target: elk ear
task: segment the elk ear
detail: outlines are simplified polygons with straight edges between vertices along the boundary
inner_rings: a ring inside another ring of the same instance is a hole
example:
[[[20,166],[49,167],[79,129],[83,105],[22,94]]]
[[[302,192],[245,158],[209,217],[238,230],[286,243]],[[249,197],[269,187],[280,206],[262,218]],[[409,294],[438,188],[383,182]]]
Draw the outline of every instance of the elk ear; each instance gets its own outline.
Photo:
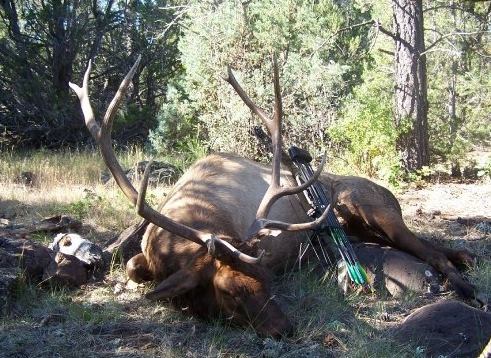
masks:
[[[183,294],[197,286],[199,282],[199,275],[197,272],[186,269],[181,269],[171,275],[160,283],[155,289],[145,295],[147,299],[154,300],[174,297]]]

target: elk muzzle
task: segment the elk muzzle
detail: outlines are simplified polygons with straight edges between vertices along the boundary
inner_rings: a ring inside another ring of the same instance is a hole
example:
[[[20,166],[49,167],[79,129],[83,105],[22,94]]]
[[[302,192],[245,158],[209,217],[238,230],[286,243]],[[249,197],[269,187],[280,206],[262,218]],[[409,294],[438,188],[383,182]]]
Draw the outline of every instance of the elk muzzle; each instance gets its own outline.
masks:
[[[272,301],[268,306],[266,316],[263,320],[259,320],[256,324],[253,321],[254,328],[260,335],[265,336],[270,336],[277,339],[284,337],[288,337],[293,335],[294,331],[294,326],[286,316],[281,310],[276,303]]]
[[[246,272],[235,270],[227,265],[222,265],[215,275],[214,279],[215,295],[219,309],[224,314],[235,323],[242,325],[253,327],[260,335],[278,338],[291,335],[294,331],[294,327],[281,309],[268,288],[267,281],[259,272]]]

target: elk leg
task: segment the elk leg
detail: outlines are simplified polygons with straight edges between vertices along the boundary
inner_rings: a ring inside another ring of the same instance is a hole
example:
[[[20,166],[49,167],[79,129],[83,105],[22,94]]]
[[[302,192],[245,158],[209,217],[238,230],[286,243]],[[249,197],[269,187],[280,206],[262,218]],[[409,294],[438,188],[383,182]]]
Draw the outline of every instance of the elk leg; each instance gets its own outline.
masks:
[[[126,267],[126,272],[129,278],[136,283],[140,283],[153,280],[153,276],[148,267],[147,261],[143,253],[139,253],[133,257],[127,262]]]
[[[464,249],[455,249],[444,247],[428,241],[424,242],[429,245],[434,249],[443,252],[452,263],[457,266],[467,267],[471,267],[475,265],[476,261],[476,256],[468,250]]]
[[[400,216],[398,214],[385,210],[378,210],[372,207],[369,211],[363,213],[363,216],[367,223],[381,231],[385,234],[391,246],[395,247],[411,254],[428,263],[444,275],[448,280],[456,292],[462,297],[481,300],[477,297],[477,290],[473,285],[464,280],[457,268],[453,264],[446,255],[450,251],[438,248],[434,245],[420,239],[413,234],[407,227]]]

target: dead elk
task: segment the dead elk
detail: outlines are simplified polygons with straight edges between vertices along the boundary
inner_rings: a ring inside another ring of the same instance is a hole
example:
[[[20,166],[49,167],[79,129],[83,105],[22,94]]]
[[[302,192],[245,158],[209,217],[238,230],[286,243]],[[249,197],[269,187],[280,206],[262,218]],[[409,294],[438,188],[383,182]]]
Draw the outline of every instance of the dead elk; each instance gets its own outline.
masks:
[[[152,280],[159,282],[156,288],[146,295],[151,299],[175,298],[175,302],[187,306],[195,314],[206,317],[225,316],[235,323],[253,326],[258,332],[267,335],[278,336],[291,333],[294,328],[272,297],[268,284],[268,271],[266,267],[281,263],[295,252],[294,247],[300,240],[299,235],[292,235],[287,245],[282,244],[277,247],[278,241],[260,240],[259,247],[264,247],[266,254],[253,257],[258,251],[252,239],[279,230],[289,232],[314,229],[327,217],[327,209],[321,219],[311,222],[291,194],[299,193],[319,177],[321,168],[309,182],[297,187],[281,186],[280,179],[288,174],[280,171],[281,151],[281,103],[278,74],[275,70],[275,115],[270,124],[274,147],[273,170],[243,158],[228,154],[212,155],[194,164],[181,178],[167,197],[160,213],[154,210],[145,203],[145,195],[148,170],[145,172],[141,187],[138,193],[125,175],[115,156],[111,143],[110,132],[115,111],[138,65],[139,59],[125,78],[110,105],[100,126],[95,120],[88,96],[88,84],[91,66],[90,62],[81,86],[69,84],[79,98],[87,127],[98,144],[105,162],[123,192],[136,208],[138,213],[150,222],[142,241],[142,253],[132,258],[126,266],[129,277],[138,282]],[[268,215],[275,219],[267,220]]]
[[[80,100],[87,127],[99,145],[106,164],[121,189],[136,208],[139,215],[151,222],[142,239],[142,253],[135,256],[128,262],[127,271],[130,278],[138,282],[153,280],[159,284],[146,296],[151,299],[175,298],[174,302],[187,306],[195,314],[206,317],[227,316],[232,322],[253,326],[259,333],[276,336],[292,333],[293,326],[271,296],[267,278],[270,272],[296,255],[305,235],[299,235],[295,231],[312,229],[323,221],[328,211],[318,220],[310,222],[300,201],[293,194],[302,191],[311,181],[299,187],[291,187],[291,173],[280,170],[281,152],[281,138],[280,134],[282,111],[277,67],[274,66],[275,113],[273,119],[269,119],[263,110],[253,103],[238,84],[230,70],[228,80],[247,105],[260,117],[270,133],[273,141],[273,169],[232,154],[213,154],[195,163],[180,179],[166,198],[160,213],[145,204],[146,179],[138,192],[127,179],[113,152],[110,133],[115,111],[136,69],[138,61],[126,76],[106,113],[101,126],[95,120],[88,96],[88,83],[91,64],[85,74],[82,88],[70,83]],[[361,238],[366,239],[368,232],[376,233],[375,237],[383,237],[386,243],[421,258],[446,275],[456,290],[466,297],[476,297],[474,286],[464,281],[452,263],[472,260],[467,253],[440,249],[416,238],[403,223],[398,202],[389,191],[363,178],[324,175],[320,179],[330,194],[337,213],[344,219],[349,229],[362,234]],[[277,236],[266,235],[278,230],[282,232]],[[257,257],[253,256],[259,252],[264,253]]]

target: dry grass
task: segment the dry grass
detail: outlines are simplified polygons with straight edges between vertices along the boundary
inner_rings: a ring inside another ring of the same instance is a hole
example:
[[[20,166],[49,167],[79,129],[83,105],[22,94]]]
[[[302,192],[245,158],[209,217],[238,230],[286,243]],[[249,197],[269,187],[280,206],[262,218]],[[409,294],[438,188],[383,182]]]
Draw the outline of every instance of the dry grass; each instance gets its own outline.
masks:
[[[15,304],[9,316],[0,321],[0,356],[12,357],[219,357],[408,357],[423,356],[417,347],[401,344],[392,340],[386,329],[397,323],[413,309],[430,301],[412,294],[402,300],[355,294],[345,297],[340,294],[332,279],[320,284],[319,276],[305,268],[301,271],[289,271],[275,281],[274,294],[298,328],[293,337],[279,341],[259,337],[250,329],[235,328],[222,321],[205,322],[175,310],[168,303],[153,303],[142,298],[148,287],[130,287],[125,285],[126,280],[122,266],[115,266],[103,282],[90,284],[78,290],[39,289],[26,283],[19,284]],[[101,185],[100,175],[103,168],[98,153],[82,152],[55,153],[37,152],[28,154],[4,153],[0,157],[0,214],[16,221],[25,221],[48,215],[68,213],[83,220],[88,238],[101,242],[138,220],[133,210],[115,187]],[[474,227],[457,224],[439,217],[429,220],[430,210],[424,207],[422,216],[413,211],[411,196],[405,196],[403,204],[409,225],[421,235],[455,245],[466,245],[483,257],[491,253],[491,234],[483,234]],[[471,280],[491,297],[491,266],[489,260],[480,262],[478,267],[470,271]],[[35,173],[36,181],[32,187],[21,184],[14,179],[24,170]],[[140,149],[121,155],[122,161],[128,165],[144,158],[144,154]],[[148,198],[155,206],[168,188],[151,189]]]
[[[100,153],[93,150],[70,150],[59,152],[55,152],[43,150],[36,151],[20,152],[6,151],[0,152],[0,182],[5,183],[15,183],[21,181],[21,173],[26,172],[31,172],[34,176],[33,186],[41,190],[47,190],[53,187],[62,187],[68,185],[91,185],[100,182],[101,174],[105,169]],[[118,158],[123,167],[127,167],[137,162],[145,159],[145,154],[140,147],[134,147],[127,150],[117,152]]]
[[[4,183],[13,183],[21,181],[21,173],[26,172],[31,172],[34,176],[34,186],[42,190],[48,189],[52,186],[58,186],[78,184],[79,185],[90,185],[99,181],[100,172],[103,168],[103,164],[98,153],[96,152],[85,151],[49,152],[41,150],[33,152],[3,152],[0,161],[0,180]]]
[[[0,156],[0,201],[3,216],[17,221],[28,220],[34,220],[47,216],[61,213],[68,214],[84,220],[86,224],[103,229],[118,231],[128,226],[137,219],[131,206],[114,184],[101,184],[101,174],[106,171],[99,153],[90,151],[73,151],[49,153],[44,151],[23,153],[3,152]],[[142,150],[138,148],[134,148],[128,151],[119,153],[118,157],[123,166],[128,167],[139,161],[144,160],[145,156]],[[153,204],[157,204],[169,188],[150,188],[146,199]],[[31,183],[25,183],[26,173],[30,173]]]
[[[344,357],[413,357],[414,348],[394,343],[387,334],[375,328],[359,317],[358,312],[361,298],[352,297],[348,300],[338,293],[337,288],[330,284],[320,285],[316,278],[304,271],[289,276],[288,285],[278,280],[275,292],[278,301],[287,307],[287,312],[297,324],[297,332],[293,337],[279,341],[259,337],[250,329],[235,328],[222,321],[208,322],[198,320],[174,309],[164,303],[153,303],[141,298],[145,288],[130,289],[124,287],[124,278],[121,271],[115,271],[103,283],[88,285],[76,291],[39,290],[27,285],[19,288],[18,301],[10,317],[0,322],[0,343],[6,356],[43,357],[47,356],[78,357],[107,357],[112,356],[135,357]],[[36,343],[42,341],[42,346]]]

